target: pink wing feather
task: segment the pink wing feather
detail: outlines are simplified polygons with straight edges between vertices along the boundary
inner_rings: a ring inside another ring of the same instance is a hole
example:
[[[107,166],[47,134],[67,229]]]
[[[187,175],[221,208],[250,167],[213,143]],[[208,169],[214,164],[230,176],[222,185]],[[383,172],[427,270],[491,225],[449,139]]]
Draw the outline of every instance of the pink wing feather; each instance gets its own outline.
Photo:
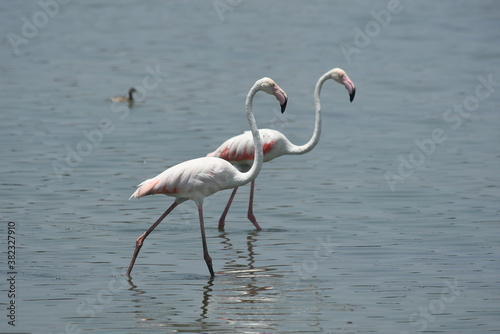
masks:
[[[218,148],[213,152],[206,155],[209,157],[217,157],[236,164],[240,163],[251,164],[254,158],[254,148],[253,139],[250,132],[247,131],[242,134],[231,138],[227,140]],[[264,161],[266,162],[276,157],[273,153],[283,145],[276,144],[284,142],[284,137],[280,132],[269,129],[261,129],[259,130],[263,144]]]

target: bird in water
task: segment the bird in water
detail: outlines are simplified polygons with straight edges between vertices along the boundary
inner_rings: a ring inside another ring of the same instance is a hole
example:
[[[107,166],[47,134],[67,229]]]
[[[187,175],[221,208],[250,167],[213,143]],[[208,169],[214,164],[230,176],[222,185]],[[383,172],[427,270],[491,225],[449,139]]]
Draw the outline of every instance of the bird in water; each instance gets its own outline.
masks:
[[[262,91],[275,96],[284,111],[288,99],[286,94],[271,78],[262,78],[256,82],[250,90],[246,98],[245,107],[247,119],[250,127],[253,144],[252,150],[256,153],[249,169],[245,172],[240,171],[226,160],[214,157],[204,157],[187,161],[171,167],[155,177],[142,182],[131,196],[132,199],[155,194],[163,194],[175,198],[173,203],[158,219],[153,225],[136,240],[136,247],[127,272],[129,276],[145,239],[174,208],[185,201],[190,200],[194,201],[198,209],[204,260],[212,277],[214,276],[212,260],[208,252],[205,234],[202,206],[205,198],[221,190],[234,188],[245,184],[255,179],[261,169],[263,161],[262,145],[252,108],[253,98],[257,92]]]
[[[320,95],[322,87],[325,81],[331,79],[338,83],[343,85],[348,92],[351,103],[354,99],[356,91],[356,87],[344,70],[338,68],[334,68],[321,76],[317,82],[314,90],[315,120],[315,125],[313,134],[311,138],[306,144],[299,146],[292,144],[281,132],[271,129],[259,129],[260,136],[263,144],[264,162],[270,161],[282,155],[297,155],[304,154],[312,150],[319,142],[321,131],[321,112]],[[248,170],[249,166],[251,166],[254,158],[254,152],[251,133],[247,131],[242,134],[231,138],[226,141],[213,152],[208,154],[209,157],[218,157],[228,161],[242,171]],[[250,193],[247,217],[253,223],[257,230],[262,230],[253,213],[253,202],[255,183],[253,179],[250,186]],[[234,187],[226,206],[219,220],[219,229],[223,229],[228,211],[236,194],[238,187]]]
[[[125,103],[133,104],[134,102],[133,93],[137,92],[136,91],[136,89],[132,87],[133,88],[130,88],[128,92],[128,96],[117,96],[111,97],[111,101],[113,102],[120,103],[127,102]]]

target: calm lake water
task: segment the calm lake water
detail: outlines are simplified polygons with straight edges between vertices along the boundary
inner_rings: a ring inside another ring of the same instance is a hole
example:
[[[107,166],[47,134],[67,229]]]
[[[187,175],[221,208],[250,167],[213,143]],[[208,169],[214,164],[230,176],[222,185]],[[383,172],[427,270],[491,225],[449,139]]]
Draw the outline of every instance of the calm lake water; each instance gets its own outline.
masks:
[[[1,180],[0,333],[22,333],[398,333],[500,333],[500,3],[496,1],[244,1],[210,0],[183,2],[149,1],[46,1],[4,1],[0,3],[1,60],[0,67],[1,124]],[[248,187],[241,188],[229,213],[225,231],[217,230],[217,223],[230,191],[214,194],[205,203],[206,237],[217,275],[211,280],[202,256],[197,210],[192,202],[180,205],[147,239],[129,281],[125,275],[136,240],[172,202],[171,198],[156,196],[127,201],[137,184],[177,163],[207,154],[228,138],[248,129],[243,109],[246,92],[262,76],[272,77],[289,95],[288,111],[281,116],[277,102],[263,93],[256,96],[254,109],[259,126],[281,130],[294,143],[303,144],[311,137],[314,123],[312,92],[319,76],[335,66],[345,69],[358,88],[352,104],[344,88],[329,80],[322,90],[323,128],[320,144],[307,155],[283,157],[265,165],[257,181],[254,212],[263,229],[258,233],[246,218]],[[113,105],[108,97],[126,93],[131,86],[140,89],[135,106]]]

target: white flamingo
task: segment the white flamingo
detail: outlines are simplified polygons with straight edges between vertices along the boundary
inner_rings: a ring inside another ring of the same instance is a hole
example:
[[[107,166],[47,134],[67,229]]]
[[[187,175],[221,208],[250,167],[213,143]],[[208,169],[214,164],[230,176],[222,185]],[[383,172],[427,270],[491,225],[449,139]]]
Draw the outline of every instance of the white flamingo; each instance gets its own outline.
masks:
[[[283,155],[297,155],[304,154],[312,150],[319,142],[321,130],[321,112],[320,95],[323,84],[327,79],[332,79],[338,83],[344,85],[349,94],[351,103],[355,96],[356,89],[354,84],[344,71],[339,68],[334,68],[321,76],[316,84],[314,94],[315,116],[316,118],[314,131],[312,137],[306,144],[299,146],[292,144],[281,132],[271,129],[260,129],[259,131],[263,145],[264,163]],[[254,155],[254,150],[252,140],[252,134],[247,131],[242,134],[229,139],[213,152],[206,155],[209,157],[218,157],[227,160],[238,168],[243,171],[248,170],[252,164]],[[247,218],[253,223],[257,230],[261,230],[253,213],[253,200],[255,184],[255,180],[251,180],[251,184]],[[223,229],[225,224],[225,219],[238,188],[239,187],[235,187],[232,192],[225,208],[219,220],[219,229]]]
[[[193,200],[198,208],[204,258],[212,277],[214,276],[212,261],[209,255],[205,235],[202,206],[204,198],[224,189],[229,189],[243,185],[255,179],[261,169],[263,161],[262,145],[252,108],[252,102],[255,95],[258,91],[263,91],[276,97],[283,109],[286,107],[287,97],[286,93],[270,78],[262,78],[256,82],[250,90],[246,98],[245,108],[248,122],[250,126],[253,139],[254,150],[257,152],[256,157],[248,171],[243,173],[225,160],[214,157],[204,157],[187,161],[174,166],[155,177],[142,182],[131,196],[136,198],[156,194],[164,194],[175,198],[173,203],[158,219],[153,225],[136,240],[136,247],[127,272],[129,276],[145,239],[170,212],[178,205],[187,200]]]

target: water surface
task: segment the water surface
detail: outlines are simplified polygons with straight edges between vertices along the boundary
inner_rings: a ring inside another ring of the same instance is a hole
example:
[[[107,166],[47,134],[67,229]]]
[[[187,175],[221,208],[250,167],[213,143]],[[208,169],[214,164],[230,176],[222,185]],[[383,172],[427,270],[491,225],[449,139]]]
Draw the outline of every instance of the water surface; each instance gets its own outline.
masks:
[[[198,1],[183,3],[116,1],[89,1],[60,4],[56,14],[48,16],[37,1],[1,2],[0,19],[3,39],[0,87],[2,105],[1,232],[6,240],[9,221],[16,224],[16,327],[8,325],[7,249],[5,245],[0,260],[2,274],[0,331],[40,333],[208,333],[412,333],[420,331],[456,333],[490,333],[499,331],[499,229],[500,49],[500,7],[495,1],[453,2],[402,2],[394,13],[377,23],[372,11],[381,17],[389,2],[331,2],[321,1],[253,2]],[[229,214],[225,231],[217,230],[217,221],[230,192],[221,192],[205,200],[206,238],[217,275],[212,281],[202,258],[196,208],[191,202],[179,206],[146,241],[129,281],[125,274],[136,240],[170,204],[172,199],[158,195],[128,202],[136,184],[179,162],[206,155],[226,139],[247,129],[242,107],[249,87],[262,76],[272,77],[289,95],[288,111],[281,116],[276,101],[262,93],[255,98],[254,109],[259,126],[280,129],[293,143],[304,144],[311,136],[314,124],[312,98],[313,86],[321,74],[334,67],[343,67],[357,86],[357,96],[351,104],[344,88],[328,81],[322,91],[323,129],[320,144],[307,155],[281,158],[265,165],[257,181],[254,211],[263,230],[258,233],[246,218],[248,187],[241,188]],[[109,96],[126,93],[131,86],[145,88],[140,100],[132,107],[111,104]],[[39,26],[36,33],[23,37],[23,24],[36,18]],[[27,40],[13,45],[12,33]],[[352,46],[350,56],[341,50]]]

